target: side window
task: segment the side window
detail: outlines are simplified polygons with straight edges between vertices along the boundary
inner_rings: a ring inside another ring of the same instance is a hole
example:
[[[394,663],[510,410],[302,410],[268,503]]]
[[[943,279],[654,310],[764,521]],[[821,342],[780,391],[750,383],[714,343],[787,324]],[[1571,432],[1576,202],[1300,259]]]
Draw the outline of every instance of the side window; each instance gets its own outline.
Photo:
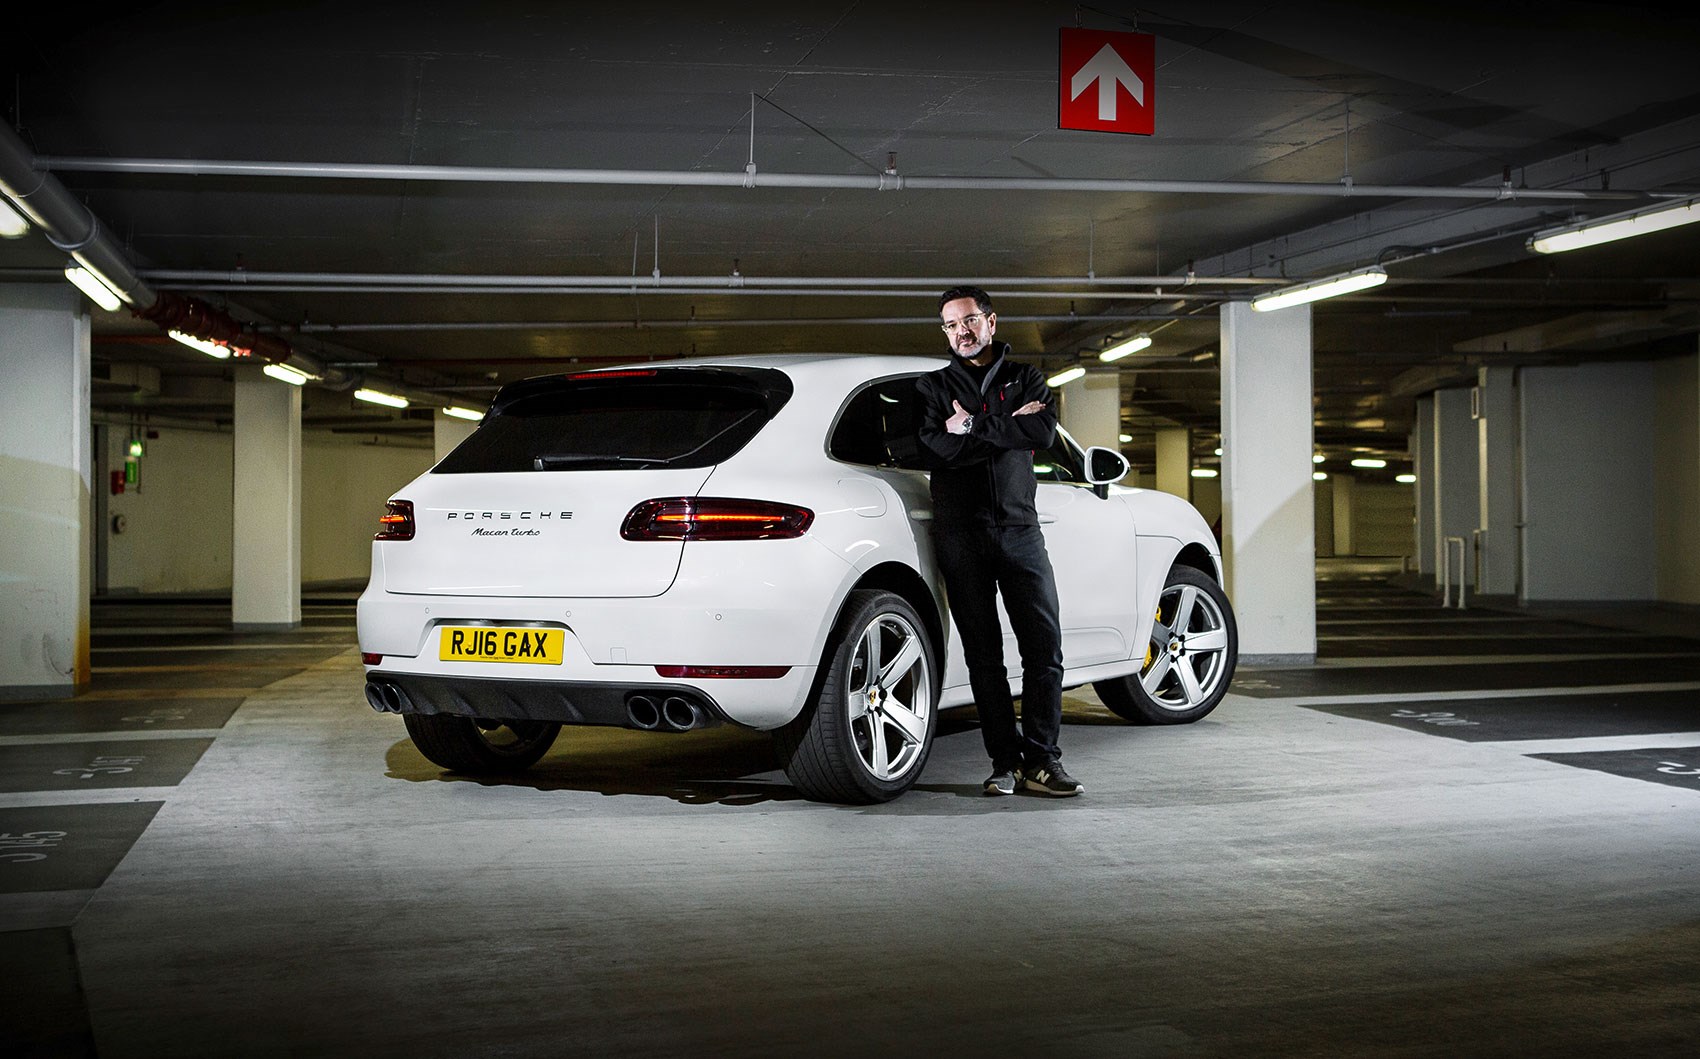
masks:
[[[1047,449],[1034,451],[1034,469],[1036,478],[1041,482],[1053,482],[1085,484],[1086,478],[1082,457],[1063,430],[1059,427],[1051,445]]]
[[[919,423],[919,399],[915,389],[915,374],[877,381],[855,393],[844,405],[828,444],[829,456],[845,462],[885,467],[924,469],[917,439]]]

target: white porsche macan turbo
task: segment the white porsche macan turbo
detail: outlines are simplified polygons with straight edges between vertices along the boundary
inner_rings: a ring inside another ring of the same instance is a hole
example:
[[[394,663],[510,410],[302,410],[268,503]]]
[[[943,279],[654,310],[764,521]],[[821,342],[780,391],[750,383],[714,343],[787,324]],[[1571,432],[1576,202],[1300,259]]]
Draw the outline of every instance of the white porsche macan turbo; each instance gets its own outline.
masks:
[[[370,705],[403,716],[410,738],[427,758],[450,771],[485,773],[526,769],[549,750],[562,725],[610,725],[664,733],[727,723],[772,732],[789,780],[808,798],[866,803],[900,796],[923,772],[940,710],[972,702],[961,646],[931,554],[929,481],[918,450],[914,380],[942,362],[920,357],[801,355],[687,360],[535,378],[504,387],[474,435],[389,501],[373,547],[371,583],[358,601],[358,629]],[[1210,713],[1225,695],[1236,663],[1237,635],[1213,535],[1193,507],[1167,493],[1117,486],[1128,467],[1118,451],[1081,448],[1061,429],[1051,449],[1034,453],[1038,507],[1059,590],[1067,689],[1091,683],[1107,707],[1134,723],[1187,723]],[[1019,693],[1019,654],[1004,618],[1012,687]]]

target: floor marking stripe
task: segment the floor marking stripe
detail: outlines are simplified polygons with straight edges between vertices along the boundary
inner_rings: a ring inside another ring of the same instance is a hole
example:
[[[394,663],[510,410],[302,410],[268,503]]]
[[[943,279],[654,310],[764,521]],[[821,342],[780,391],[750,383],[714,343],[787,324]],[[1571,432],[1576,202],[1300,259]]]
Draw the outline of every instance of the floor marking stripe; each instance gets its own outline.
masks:
[[[1642,661],[1655,659],[1687,658],[1700,656],[1700,646],[1694,651],[1656,652],[1625,654],[1613,653],[1511,654],[1480,656],[1405,656],[1378,658],[1370,657],[1334,657],[1318,658],[1315,664],[1319,668],[1331,669],[1456,666],[1523,664],[1547,662],[1594,661]]]
[[[1536,740],[1513,740],[1476,742],[1469,745],[1500,750],[1508,750],[1521,754],[1602,752],[1685,747],[1700,747],[1700,731],[1607,736],[1563,738]]]
[[[1648,634],[1625,630],[1590,629],[1577,631],[1516,633],[1494,632],[1491,636],[1475,631],[1461,630],[1451,633],[1375,634],[1333,634],[1319,635],[1319,640],[1330,642],[1412,640],[1416,641],[1475,640],[1526,640],[1611,639],[1650,638]],[[1700,651],[1700,642],[1696,642],[1696,649]]]
[[[0,736],[0,746],[46,745],[122,741],[156,741],[186,739],[213,739],[222,733],[223,729],[114,729],[94,732],[48,733],[22,735]]]
[[[82,791],[52,791],[0,793],[0,807],[4,809],[95,804],[126,804],[136,802],[164,802],[179,788],[173,787],[130,787],[97,789]]]
[[[1621,694],[1700,690],[1700,681],[1541,688],[1378,693],[1325,696],[1263,697],[1240,696],[1247,703],[1272,704],[1299,707],[1414,702],[1444,702],[1477,700]]]

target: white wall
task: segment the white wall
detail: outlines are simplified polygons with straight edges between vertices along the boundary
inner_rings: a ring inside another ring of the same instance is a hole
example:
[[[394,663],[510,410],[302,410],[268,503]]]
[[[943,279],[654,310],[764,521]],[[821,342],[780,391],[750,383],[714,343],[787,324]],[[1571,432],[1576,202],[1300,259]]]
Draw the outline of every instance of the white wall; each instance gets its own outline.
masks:
[[[233,519],[232,501],[233,457],[232,434],[160,428],[158,438],[145,440],[145,453],[139,462],[139,483],[106,500],[107,522],[95,529],[107,537],[107,591],[155,593],[228,590],[232,583]],[[122,470],[130,437],[126,428],[114,425],[107,430],[108,467]],[[124,533],[115,533],[112,520],[121,515],[126,523]],[[97,488],[110,488],[104,481]]]
[[[1358,482],[1354,488],[1352,522],[1357,554],[1361,556],[1409,556],[1416,555],[1415,520],[1416,486],[1403,484]]]
[[[1529,601],[1568,600],[1606,601],[1651,600],[1658,597],[1658,552],[1655,529],[1655,369],[1650,362],[1522,369],[1519,389],[1524,460],[1524,549],[1523,598]]]
[[[231,434],[159,428],[159,438],[147,441],[139,488],[108,499],[109,518],[98,530],[108,537],[108,590],[153,593],[230,590],[232,582],[233,501],[233,443]],[[434,452],[428,446],[372,445],[329,434],[303,434],[302,581],[362,580],[369,575],[370,545],[385,498],[432,465]],[[129,435],[123,426],[109,429],[109,466],[121,469]],[[110,515],[126,515],[126,533],[113,535]]]
[[[1654,520],[1657,530],[1657,595],[1661,601],[1700,605],[1700,357],[1691,355],[1657,362],[1654,368],[1655,399]]]
[[[325,434],[303,439],[303,580],[308,583],[332,580],[366,579],[369,575],[371,544],[386,499],[409,481],[428,470],[434,463],[432,448],[361,444]]]

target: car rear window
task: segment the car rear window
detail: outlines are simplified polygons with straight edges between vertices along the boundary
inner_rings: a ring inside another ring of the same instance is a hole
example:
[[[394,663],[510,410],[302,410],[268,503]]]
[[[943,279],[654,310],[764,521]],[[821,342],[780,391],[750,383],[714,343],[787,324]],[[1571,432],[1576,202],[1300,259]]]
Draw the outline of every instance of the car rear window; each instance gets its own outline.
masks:
[[[480,427],[433,469],[435,474],[705,467],[724,461],[748,443],[787,401],[793,391],[788,377],[773,369],[713,368],[660,368],[583,373],[526,380],[502,389]]]

